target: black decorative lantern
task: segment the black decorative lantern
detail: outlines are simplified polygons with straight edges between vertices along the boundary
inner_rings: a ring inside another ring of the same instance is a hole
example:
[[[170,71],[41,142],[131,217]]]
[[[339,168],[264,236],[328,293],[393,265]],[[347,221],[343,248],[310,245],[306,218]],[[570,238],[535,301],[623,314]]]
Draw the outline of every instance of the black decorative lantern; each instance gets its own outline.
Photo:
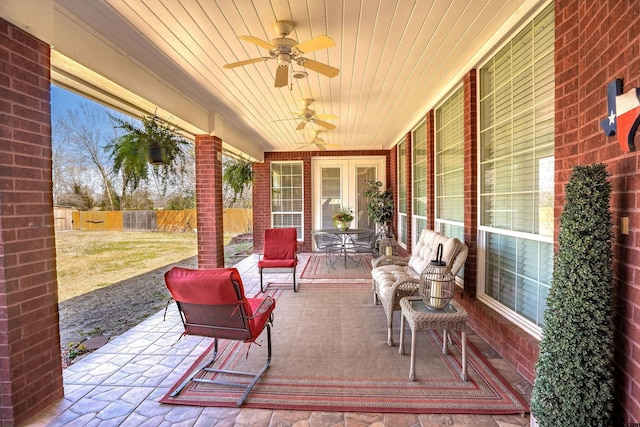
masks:
[[[429,307],[436,309],[444,309],[454,296],[455,277],[451,272],[449,266],[442,260],[443,250],[443,245],[439,243],[437,253],[437,258],[429,263],[421,274],[419,286],[419,294],[425,304]]]

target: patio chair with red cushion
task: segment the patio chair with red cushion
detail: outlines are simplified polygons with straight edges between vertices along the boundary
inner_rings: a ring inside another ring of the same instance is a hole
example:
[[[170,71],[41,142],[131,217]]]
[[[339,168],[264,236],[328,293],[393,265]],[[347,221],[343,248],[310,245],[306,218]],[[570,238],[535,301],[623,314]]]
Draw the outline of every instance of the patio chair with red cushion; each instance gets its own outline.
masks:
[[[258,265],[260,276],[260,284],[262,293],[266,290],[266,285],[263,284],[263,269],[292,269],[293,277],[293,290],[297,292],[296,274],[297,258],[297,230],[294,228],[273,228],[265,230],[264,239],[264,243],[262,259],[259,260]]]
[[[270,297],[262,298],[246,298],[241,278],[236,268],[202,269],[191,269],[175,267],[165,273],[166,285],[177,305],[185,330],[183,335],[194,335],[214,338],[214,354],[210,360],[205,359],[199,367],[172,392],[171,397],[177,396],[190,381],[225,385],[245,388],[245,392],[237,403],[238,406],[242,405],[253,387],[269,366],[271,359],[271,327],[275,305],[275,300]],[[261,335],[266,326],[267,332],[267,361],[258,373],[215,369],[211,367],[215,362],[218,355],[218,339],[226,339],[252,343]],[[252,377],[250,383],[201,378],[207,372],[237,376]]]

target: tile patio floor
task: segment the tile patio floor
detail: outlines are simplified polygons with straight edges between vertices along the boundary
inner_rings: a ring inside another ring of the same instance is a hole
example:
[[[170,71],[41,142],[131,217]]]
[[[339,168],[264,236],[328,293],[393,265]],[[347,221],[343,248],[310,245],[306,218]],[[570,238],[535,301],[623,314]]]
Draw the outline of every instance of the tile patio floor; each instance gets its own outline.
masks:
[[[28,422],[27,426],[259,426],[300,427],[341,426],[350,427],[373,426],[377,427],[432,426],[529,426],[529,415],[432,415],[325,412],[272,410],[243,408],[210,408],[160,404],[159,400],[208,346],[210,339],[188,336],[176,342],[183,329],[174,304],[171,305],[164,320],[164,310],[152,316],[127,332],[111,340],[105,345],[64,370],[64,398],[40,413]],[[532,386],[475,333],[469,333],[469,339],[528,402]],[[259,277],[256,266],[257,260],[253,255],[237,264],[248,295],[255,294],[259,289]],[[291,281],[290,275],[269,274],[266,278],[271,281]],[[301,254],[300,264],[303,265],[309,255]]]

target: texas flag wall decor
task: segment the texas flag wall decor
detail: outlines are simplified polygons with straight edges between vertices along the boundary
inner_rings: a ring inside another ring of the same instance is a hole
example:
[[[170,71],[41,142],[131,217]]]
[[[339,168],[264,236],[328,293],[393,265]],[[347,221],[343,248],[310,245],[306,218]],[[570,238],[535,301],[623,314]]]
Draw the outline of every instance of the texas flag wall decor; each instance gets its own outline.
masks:
[[[617,79],[607,84],[608,117],[602,120],[600,124],[603,129],[606,136],[617,136],[621,149],[626,152],[635,151],[634,138],[637,130],[640,124],[640,88],[635,88],[622,95],[622,79]]]

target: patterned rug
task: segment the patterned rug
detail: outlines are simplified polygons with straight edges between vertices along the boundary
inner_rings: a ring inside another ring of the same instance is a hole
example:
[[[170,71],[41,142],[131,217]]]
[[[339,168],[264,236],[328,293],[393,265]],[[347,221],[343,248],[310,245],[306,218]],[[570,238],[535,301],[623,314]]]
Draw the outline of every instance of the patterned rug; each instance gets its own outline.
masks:
[[[300,277],[302,279],[332,279],[336,280],[343,279],[371,279],[371,265],[372,255],[357,255],[353,256],[349,255],[346,260],[346,268],[344,258],[332,259],[333,263],[327,263],[325,255],[317,255],[315,254],[310,256],[304,268]]]
[[[460,379],[461,348],[458,334],[451,334],[454,340],[448,355],[441,354],[441,335],[437,333],[422,333],[417,338],[416,381],[409,381],[410,329],[406,331],[405,355],[398,355],[398,346],[386,346],[386,322],[382,307],[372,305],[369,285],[357,283],[348,287],[319,284],[301,286],[298,293],[279,289],[271,291],[277,301],[272,332],[273,353],[271,365],[249,395],[244,407],[289,410],[361,412],[491,414],[525,413],[529,407],[518,394],[490,365],[472,345],[468,345],[468,382]],[[164,403],[203,406],[234,407],[243,390],[217,385],[191,382],[176,398],[168,397],[172,390],[160,400]],[[266,359],[266,332],[255,345],[226,341],[220,341],[220,353],[214,366],[225,369],[258,371]],[[185,376],[211,356],[213,349],[211,345],[187,372]],[[396,340],[399,332],[395,329]]]

